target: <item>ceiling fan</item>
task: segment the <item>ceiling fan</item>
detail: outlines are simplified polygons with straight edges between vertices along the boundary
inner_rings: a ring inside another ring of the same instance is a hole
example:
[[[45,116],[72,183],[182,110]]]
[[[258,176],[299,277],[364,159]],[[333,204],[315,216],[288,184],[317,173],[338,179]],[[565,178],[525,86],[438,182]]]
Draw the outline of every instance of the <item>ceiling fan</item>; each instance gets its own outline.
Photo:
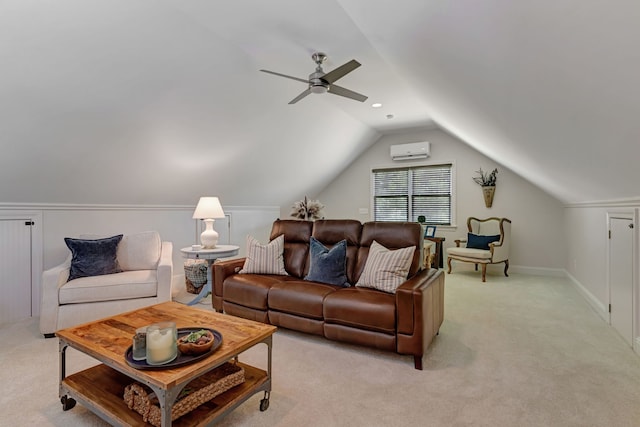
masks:
[[[358,61],[352,60],[329,72],[325,73],[322,68],[322,64],[327,58],[326,54],[319,52],[312,54],[312,57],[317,66],[315,72],[310,74],[308,79],[303,79],[263,69],[259,71],[299,81],[308,84],[308,88],[288,103],[294,104],[311,93],[321,94],[326,92],[363,102],[368,98],[368,97],[340,86],[334,84],[334,82],[343,77],[357,68],[361,65]]]

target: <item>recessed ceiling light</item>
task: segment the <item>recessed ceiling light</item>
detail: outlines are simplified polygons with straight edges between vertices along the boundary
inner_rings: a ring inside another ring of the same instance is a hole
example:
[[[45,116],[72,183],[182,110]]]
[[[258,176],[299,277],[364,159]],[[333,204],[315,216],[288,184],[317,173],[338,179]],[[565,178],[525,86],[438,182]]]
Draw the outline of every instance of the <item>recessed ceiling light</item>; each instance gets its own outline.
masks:
[[[382,106],[382,104],[380,103],[373,103],[371,106],[374,108],[381,108]]]
[[[386,115],[386,118],[389,119],[393,119],[394,117],[394,115],[393,114],[390,114]]]

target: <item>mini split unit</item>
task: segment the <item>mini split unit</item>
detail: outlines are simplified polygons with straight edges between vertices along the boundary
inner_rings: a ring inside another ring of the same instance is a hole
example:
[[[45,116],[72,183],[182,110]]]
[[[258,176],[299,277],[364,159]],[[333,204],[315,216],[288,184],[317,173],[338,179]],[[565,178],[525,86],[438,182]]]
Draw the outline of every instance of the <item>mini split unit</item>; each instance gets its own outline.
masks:
[[[390,155],[393,160],[411,160],[424,158],[428,158],[430,155],[430,142],[417,142],[415,143],[409,143],[405,144],[393,145],[390,148]]]

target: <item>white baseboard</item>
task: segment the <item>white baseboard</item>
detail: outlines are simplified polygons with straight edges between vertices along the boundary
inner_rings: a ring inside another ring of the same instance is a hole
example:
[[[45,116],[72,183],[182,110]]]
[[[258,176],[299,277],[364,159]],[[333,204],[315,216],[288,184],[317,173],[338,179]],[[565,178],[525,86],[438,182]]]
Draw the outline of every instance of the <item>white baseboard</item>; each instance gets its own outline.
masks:
[[[568,271],[564,270],[565,275],[571,280],[573,284],[576,289],[585,299],[604,321],[608,323],[609,321],[609,315],[607,307],[590,293],[575,277],[571,275]]]
[[[514,265],[515,266],[510,266],[508,272],[520,273],[523,274],[539,276],[564,277],[566,276],[564,269],[556,268],[530,267],[526,266]]]

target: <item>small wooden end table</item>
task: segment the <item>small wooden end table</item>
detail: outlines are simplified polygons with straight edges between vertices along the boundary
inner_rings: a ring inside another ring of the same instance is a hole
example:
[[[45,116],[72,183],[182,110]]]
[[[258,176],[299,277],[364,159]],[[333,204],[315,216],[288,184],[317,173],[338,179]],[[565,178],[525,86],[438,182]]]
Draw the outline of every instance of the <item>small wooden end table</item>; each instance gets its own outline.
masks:
[[[60,368],[59,397],[65,411],[73,408],[77,401],[112,425],[147,426],[141,415],[128,407],[123,398],[124,388],[135,381],[147,385],[155,392],[161,407],[161,427],[172,426],[171,413],[172,407],[183,388],[193,380],[229,361],[233,361],[245,370],[245,382],[219,395],[179,418],[176,423],[180,425],[199,426],[210,425],[229,413],[254,394],[261,391],[265,393],[260,405],[261,412],[268,408],[271,388],[272,350],[272,335],[278,329],[274,326],[198,308],[188,307],[176,302],[167,302],[58,331]],[[209,356],[186,365],[163,370],[138,370],[126,363],[125,354],[137,329],[164,320],[174,320],[178,328],[191,327],[203,327],[216,329],[222,336],[222,345]],[[69,346],[94,358],[103,363],[71,375],[66,376],[66,351]],[[239,362],[238,355],[261,342],[267,345],[267,371]]]
[[[211,292],[213,288],[212,283],[212,265],[216,259],[221,258],[234,256],[238,254],[239,247],[235,245],[218,245],[212,249],[203,249],[195,250],[190,247],[181,248],[181,252],[184,258],[197,259],[203,259],[207,260],[207,281],[195,299],[187,303],[187,305],[191,306],[197,303]]]
[[[436,267],[443,268],[443,250],[442,246],[445,239],[444,237],[425,237],[425,239],[435,243],[435,251],[434,264],[430,267]]]

